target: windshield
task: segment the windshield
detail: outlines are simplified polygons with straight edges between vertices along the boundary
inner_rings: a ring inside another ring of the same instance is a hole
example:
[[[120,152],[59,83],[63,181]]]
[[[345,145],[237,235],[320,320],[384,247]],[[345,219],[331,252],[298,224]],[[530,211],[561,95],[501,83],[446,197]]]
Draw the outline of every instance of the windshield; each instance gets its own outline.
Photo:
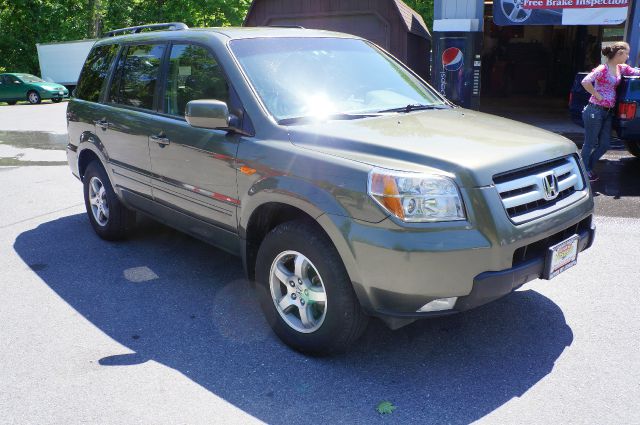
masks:
[[[30,74],[17,74],[18,77],[24,82],[45,82],[44,80],[40,79],[40,78]]]
[[[408,105],[429,107],[446,105],[445,101],[430,88],[413,76],[394,60],[363,40],[332,38],[259,38],[235,40],[231,42],[230,47],[268,111],[279,121],[303,117],[327,117],[340,114],[363,115],[388,111],[398,108],[404,110]]]

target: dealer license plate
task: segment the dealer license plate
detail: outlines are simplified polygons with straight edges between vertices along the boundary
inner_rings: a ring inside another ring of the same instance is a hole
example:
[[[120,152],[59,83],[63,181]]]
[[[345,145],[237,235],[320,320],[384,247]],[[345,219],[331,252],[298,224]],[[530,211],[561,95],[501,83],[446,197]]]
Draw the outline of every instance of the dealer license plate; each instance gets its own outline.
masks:
[[[579,235],[574,235],[569,238],[549,248],[547,254],[545,272],[543,277],[546,279],[551,279],[566,270],[574,266],[577,263]]]

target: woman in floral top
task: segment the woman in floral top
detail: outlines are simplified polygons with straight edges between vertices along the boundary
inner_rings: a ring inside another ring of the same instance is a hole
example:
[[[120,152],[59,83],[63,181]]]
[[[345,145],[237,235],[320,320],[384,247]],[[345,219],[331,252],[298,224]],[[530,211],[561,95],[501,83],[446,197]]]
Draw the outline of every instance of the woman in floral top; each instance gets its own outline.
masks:
[[[602,53],[607,59],[606,63],[597,67],[582,80],[582,85],[591,95],[589,102],[582,113],[585,131],[585,139],[582,151],[582,159],[589,176],[590,181],[596,181],[598,177],[593,170],[598,159],[608,150],[610,142],[613,110],[616,104],[616,88],[619,84],[622,76],[640,75],[640,69],[631,67],[625,63],[629,57],[629,45],[625,42],[617,42],[602,49]]]

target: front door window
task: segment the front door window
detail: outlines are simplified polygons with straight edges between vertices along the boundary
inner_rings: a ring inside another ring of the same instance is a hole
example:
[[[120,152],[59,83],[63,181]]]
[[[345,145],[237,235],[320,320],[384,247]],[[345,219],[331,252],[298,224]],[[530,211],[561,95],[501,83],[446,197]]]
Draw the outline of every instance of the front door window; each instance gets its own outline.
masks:
[[[205,48],[195,45],[173,45],[169,62],[169,69],[166,86],[164,102],[164,112],[171,115],[184,116],[186,104],[191,100],[204,99],[213,99],[223,101],[228,104],[229,92],[228,86],[219,65],[209,52]]]

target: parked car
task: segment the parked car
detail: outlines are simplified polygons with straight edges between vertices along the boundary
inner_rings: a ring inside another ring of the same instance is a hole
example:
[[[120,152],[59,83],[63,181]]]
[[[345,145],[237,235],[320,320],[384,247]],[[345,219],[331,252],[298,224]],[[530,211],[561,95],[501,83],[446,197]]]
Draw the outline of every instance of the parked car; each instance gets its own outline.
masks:
[[[44,99],[50,99],[54,102],[59,102],[64,98],[69,98],[69,91],[63,86],[59,84],[47,82],[31,74],[17,73],[5,73],[0,75],[0,101],[8,102],[11,106],[19,101],[28,101],[32,104],[38,104]]]
[[[630,76],[623,76],[617,90],[617,101],[615,109],[615,114],[613,118],[613,128],[620,139],[624,141],[628,151],[635,156],[640,158],[640,113],[638,113],[637,106],[640,101],[640,77]],[[573,122],[583,127],[582,111],[588,102],[590,95],[584,88],[581,83],[582,79],[587,75],[587,72],[580,72],[576,74],[571,90],[569,100],[569,109],[571,118]]]
[[[561,136],[524,124],[454,106],[411,71],[373,43],[347,34],[292,28],[217,28],[193,30],[176,23],[113,31],[112,36],[98,41],[89,55],[67,113],[69,136],[67,152],[70,169],[83,183],[88,218],[97,235],[109,241],[124,238],[134,222],[135,212],[143,213],[241,257],[269,325],[286,344],[305,353],[328,354],[346,350],[364,330],[369,316],[379,317],[394,329],[418,319],[461,312],[499,298],[535,278],[550,279],[575,264],[579,253],[594,243],[593,198],[574,144]]]

